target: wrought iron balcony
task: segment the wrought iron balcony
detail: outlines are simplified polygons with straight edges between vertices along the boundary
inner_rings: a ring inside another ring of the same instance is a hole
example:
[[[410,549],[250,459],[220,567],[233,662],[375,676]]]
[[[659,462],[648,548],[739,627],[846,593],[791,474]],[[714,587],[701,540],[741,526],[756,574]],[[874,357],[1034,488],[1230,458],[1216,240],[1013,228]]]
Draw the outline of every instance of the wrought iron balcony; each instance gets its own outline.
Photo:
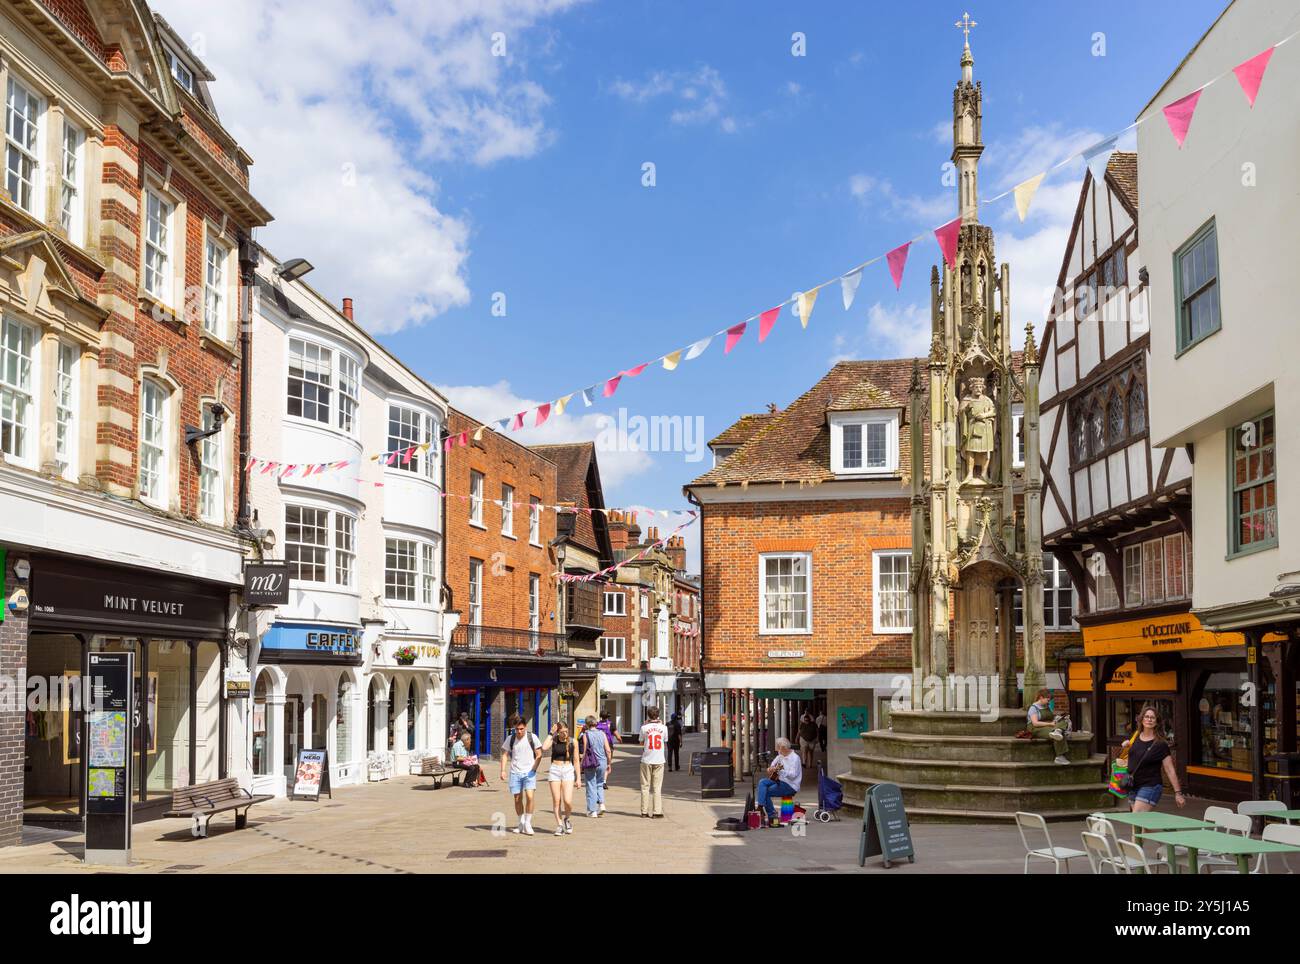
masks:
[[[460,624],[454,630],[452,636],[452,650],[476,651],[480,650],[542,653],[563,653],[567,650],[565,634],[560,634],[522,629],[471,624]]]

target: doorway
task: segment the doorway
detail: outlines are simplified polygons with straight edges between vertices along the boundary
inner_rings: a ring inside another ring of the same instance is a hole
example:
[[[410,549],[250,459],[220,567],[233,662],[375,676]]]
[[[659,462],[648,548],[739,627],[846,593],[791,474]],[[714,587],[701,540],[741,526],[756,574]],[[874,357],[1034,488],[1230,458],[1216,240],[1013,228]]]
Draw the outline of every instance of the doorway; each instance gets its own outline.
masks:
[[[297,756],[299,751],[303,746],[304,703],[301,694],[291,694],[286,696],[284,711],[284,749],[283,768],[286,778],[291,786],[294,779]]]

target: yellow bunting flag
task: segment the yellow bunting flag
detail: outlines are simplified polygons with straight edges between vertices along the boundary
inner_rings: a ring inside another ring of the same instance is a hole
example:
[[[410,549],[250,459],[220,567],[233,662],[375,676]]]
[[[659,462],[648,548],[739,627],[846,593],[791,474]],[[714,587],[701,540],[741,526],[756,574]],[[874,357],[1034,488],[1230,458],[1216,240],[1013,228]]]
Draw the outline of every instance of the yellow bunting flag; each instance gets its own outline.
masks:
[[[682,351],[678,350],[663,357],[663,368],[669,371],[675,370],[680,361]]]
[[[1020,221],[1024,222],[1033,198],[1046,173],[1042,172],[1017,185],[1014,189],[1014,198]]]
[[[486,425],[481,425],[477,431],[475,432],[473,438],[475,442],[480,441],[487,427]]]
[[[812,313],[820,288],[816,288],[809,291],[803,292],[799,294],[798,299],[799,311],[802,327],[806,328]]]
[[[553,406],[553,414],[556,416],[562,415],[569,402],[572,398],[574,393],[569,394],[556,400]]]

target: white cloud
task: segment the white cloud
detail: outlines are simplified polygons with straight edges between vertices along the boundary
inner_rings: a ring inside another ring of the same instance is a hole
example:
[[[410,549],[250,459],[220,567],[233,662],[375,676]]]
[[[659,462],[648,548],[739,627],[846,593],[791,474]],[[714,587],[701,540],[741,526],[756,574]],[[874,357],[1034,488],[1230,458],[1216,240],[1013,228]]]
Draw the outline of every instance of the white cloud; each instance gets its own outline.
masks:
[[[735,133],[739,127],[738,121],[729,111],[729,93],[720,73],[712,66],[704,65],[692,71],[654,71],[642,81],[630,81],[620,78],[609,85],[609,90],[623,100],[636,104],[644,104],[666,97],[673,105],[668,118],[672,123],[687,126],[716,123],[725,133]]]
[[[598,447],[598,459],[602,482],[608,503],[614,505],[616,487],[653,468],[652,455],[638,447],[635,439],[628,438],[625,433],[614,433],[605,428],[611,413],[584,408],[580,395],[575,395],[563,415],[550,417],[542,427],[530,427],[535,415],[530,411],[545,400],[525,398],[517,394],[505,379],[492,385],[464,386],[438,385],[438,389],[445,394],[456,408],[481,421],[499,419],[520,411],[529,411],[524,430],[507,433],[512,440],[526,446],[581,441],[596,441],[603,435],[617,434],[616,444]]]
[[[224,0],[219,5],[156,0],[155,5],[218,78],[211,88],[221,120],[256,161],[251,171],[252,190],[276,218],[257,237],[280,257],[306,256],[318,267],[311,283],[333,298],[355,297],[358,320],[373,332],[392,332],[468,302],[467,266],[472,222],[467,212],[449,213],[440,206],[438,182],[427,172],[432,162],[486,164],[534,155],[551,141],[544,117],[549,96],[526,75],[530,27],[581,0],[486,0],[472,5],[393,0],[379,7],[364,0],[323,0],[309,11],[255,0]],[[493,34],[503,34],[507,57],[493,56]]]
[[[845,360],[866,359],[881,359],[924,356],[928,351],[931,339],[931,322],[929,305],[914,303],[892,306],[876,302],[868,309],[865,329],[837,334],[833,342],[835,353],[829,360],[830,366]]]
[[[931,226],[955,216],[957,209],[955,193],[952,188],[945,188],[938,194],[927,196],[899,193],[890,180],[863,173],[850,175],[848,182],[849,193],[865,209],[884,212],[893,217],[913,222],[915,227]]]

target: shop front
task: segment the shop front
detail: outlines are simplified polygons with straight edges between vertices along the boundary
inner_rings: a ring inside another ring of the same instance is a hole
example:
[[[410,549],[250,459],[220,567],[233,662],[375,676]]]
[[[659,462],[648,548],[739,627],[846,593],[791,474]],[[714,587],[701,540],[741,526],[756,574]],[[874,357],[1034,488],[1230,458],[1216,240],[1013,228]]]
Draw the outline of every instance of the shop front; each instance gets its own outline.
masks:
[[[367,700],[367,760],[376,751],[392,754],[382,762],[384,769],[391,768],[393,774],[407,773],[425,754],[446,758],[447,711],[445,691],[447,646],[438,640],[380,632],[367,648],[366,670]],[[374,710],[382,705],[382,712]]]
[[[1165,726],[1180,773],[1192,795],[1233,802],[1253,797],[1260,757],[1278,753],[1278,690],[1270,677],[1261,686],[1253,679],[1251,663],[1259,657],[1242,633],[1207,631],[1191,612],[1182,611],[1123,621],[1083,625],[1085,659],[1070,663],[1068,673],[1071,713],[1078,727],[1096,733],[1096,749],[1114,758],[1136,729],[1140,712],[1147,703],[1155,706]],[[1252,724],[1252,707],[1258,697],[1265,714],[1262,728]],[[1279,644],[1281,638],[1265,637],[1265,643]]]
[[[28,709],[24,723],[24,821],[37,823],[80,820],[83,810],[81,719],[83,705],[76,690],[91,652],[131,652],[135,654],[137,707],[135,714],[135,820],[152,819],[167,809],[174,789],[227,776],[229,759],[226,742],[228,702],[223,691],[234,586],[187,579],[168,574],[70,557],[32,555],[26,675],[59,697],[46,702],[42,710]]]
[[[704,695],[702,676],[698,674],[683,674],[678,675],[676,683],[676,711],[681,714],[684,729],[689,732],[694,732],[708,725],[704,711],[706,705]]]
[[[454,661],[451,667],[447,710],[448,724],[466,712],[475,727],[474,752],[495,757],[508,734],[507,721],[512,715],[521,715],[534,732],[544,737],[552,724],[562,719],[558,696],[561,685],[561,662],[533,664],[500,664]]]
[[[558,695],[559,714],[558,719],[563,719],[572,731],[589,715],[599,715],[598,686],[600,659],[575,658],[573,666],[561,670],[561,688]]]
[[[366,781],[363,724],[366,718],[361,668],[363,664],[360,626],[276,621],[263,634],[254,664],[248,750],[251,763],[253,792],[283,796],[291,782],[300,749],[325,749],[328,755],[332,787]]]

